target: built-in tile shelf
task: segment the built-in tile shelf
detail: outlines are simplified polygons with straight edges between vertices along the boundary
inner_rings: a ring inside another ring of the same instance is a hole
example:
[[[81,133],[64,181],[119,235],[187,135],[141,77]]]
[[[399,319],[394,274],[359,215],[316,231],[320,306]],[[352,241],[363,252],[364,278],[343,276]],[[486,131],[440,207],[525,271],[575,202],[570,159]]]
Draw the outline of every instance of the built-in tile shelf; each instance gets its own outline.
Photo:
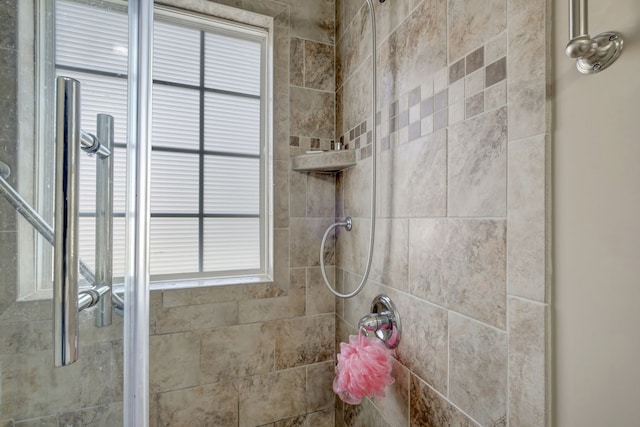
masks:
[[[307,154],[293,157],[291,160],[291,169],[295,171],[308,172],[337,172],[356,165],[357,159],[356,150],[341,150],[339,151],[327,151],[319,153]]]

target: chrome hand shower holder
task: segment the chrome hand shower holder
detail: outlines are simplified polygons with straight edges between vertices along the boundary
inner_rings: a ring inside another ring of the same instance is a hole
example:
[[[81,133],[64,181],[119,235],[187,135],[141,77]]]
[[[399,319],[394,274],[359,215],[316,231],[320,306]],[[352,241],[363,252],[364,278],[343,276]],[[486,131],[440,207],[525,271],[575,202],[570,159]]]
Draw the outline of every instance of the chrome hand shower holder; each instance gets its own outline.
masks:
[[[396,348],[399,344],[401,336],[402,328],[399,313],[395,305],[387,295],[381,294],[374,298],[371,304],[371,308],[370,313],[362,317],[358,323],[358,329],[366,335],[372,333],[385,344],[387,348],[392,349]]]

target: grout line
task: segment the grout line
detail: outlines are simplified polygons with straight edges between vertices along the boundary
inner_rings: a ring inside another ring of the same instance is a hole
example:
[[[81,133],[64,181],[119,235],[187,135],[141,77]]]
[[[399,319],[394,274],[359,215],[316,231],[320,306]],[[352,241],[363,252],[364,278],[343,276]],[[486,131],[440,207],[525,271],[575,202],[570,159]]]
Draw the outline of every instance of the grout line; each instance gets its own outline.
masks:
[[[334,28],[334,34],[335,45],[337,46],[342,40],[352,26],[356,24],[353,23],[356,21],[358,14],[360,14],[362,9],[367,7],[366,0],[362,2],[362,6],[354,13],[350,20],[348,24],[343,30],[339,36],[335,31],[335,25]],[[337,21],[338,16],[334,16],[334,22],[338,22]],[[347,1],[353,1],[349,0]]]
[[[505,31],[506,35],[505,40],[505,57],[507,62],[506,67],[505,86],[505,102],[504,107],[506,111],[506,127],[505,131],[506,135],[505,154],[505,179],[506,183],[505,206],[505,210],[507,218],[506,228],[505,253],[505,288],[506,294],[505,298],[506,308],[507,347],[506,352],[507,360],[505,408],[506,423],[506,427],[510,427],[511,413],[510,409],[511,393],[510,373],[511,371],[511,358],[509,357],[510,327],[510,323],[511,313],[509,307],[509,283],[510,285],[509,270],[510,261],[509,252],[509,224],[508,220],[509,216],[509,191],[510,187],[509,178],[509,148],[510,142],[509,127],[509,86],[508,81],[510,76],[508,72],[509,56],[509,39],[508,35],[509,23],[509,2],[507,2],[505,9]],[[487,64],[485,59],[485,73]],[[486,84],[486,74],[485,76],[485,86]]]
[[[302,84],[306,89],[306,55],[306,41],[308,40],[302,40]]]
[[[289,84],[289,87],[303,89],[321,93],[328,94],[332,94],[336,93],[334,91],[330,91],[322,90],[314,88],[302,86],[292,85],[294,84]],[[327,139],[329,138],[324,138]]]
[[[538,306],[547,307],[551,307],[551,303],[543,302],[531,299],[517,295],[507,294],[507,297],[513,299],[519,300],[519,301],[537,305]]]
[[[356,68],[352,69],[351,73],[345,78],[343,78],[340,86],[336,88],[336,92],[339,90],[344,88],[347,83],[355,77],[361,70],[365,65],[371,62],[371,54],[370,54],[366,56]]]
[[[451,320],[450,322],[451,316],[451,312],[448,312],[447,315],[447,400],[451,393],[451,353]]]

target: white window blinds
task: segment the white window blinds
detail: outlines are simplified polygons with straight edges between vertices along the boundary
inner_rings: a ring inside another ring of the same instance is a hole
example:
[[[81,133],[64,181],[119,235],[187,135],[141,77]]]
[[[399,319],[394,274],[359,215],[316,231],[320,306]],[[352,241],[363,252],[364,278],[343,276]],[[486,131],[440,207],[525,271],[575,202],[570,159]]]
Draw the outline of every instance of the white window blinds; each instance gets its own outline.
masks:
[[[265,103],[264,72],[266,34],[220,24],[215,21],[164,13],[154,26],[150,259],[152,279],[169,279],[265,273],[267,247],[265,225],[268,221],[266,173]],[[114,275],[122,276],[124,267],[124,218],[126,167],[127,89],[127,12],[114,7],[102,8],[69,0],[56,0],[56,74],[79,79],[82,91],[81,119],[83,129],[95,133],[96,113],[110,114],[115,117],[114,238]],[[81,190],[80,255],[90,266],[94,264],[95,192],[95,161],[87,156],[81,156]]]

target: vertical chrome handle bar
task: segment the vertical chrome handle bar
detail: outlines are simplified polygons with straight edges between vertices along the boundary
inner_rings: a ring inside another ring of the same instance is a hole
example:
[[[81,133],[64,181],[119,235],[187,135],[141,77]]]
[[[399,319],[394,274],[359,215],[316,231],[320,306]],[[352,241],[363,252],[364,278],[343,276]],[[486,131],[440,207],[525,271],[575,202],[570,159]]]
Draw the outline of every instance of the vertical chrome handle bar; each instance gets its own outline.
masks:
[[[56,112],[56,162],[55,193],[54,252],[54,290],[53,294],[54,314],[54,366],[67,366],[78,360],[78,274],[79,268],[77,227],[79,210],[79,165],[78,158],[81,140],[80,121],[80,83],[76,80],[66,77],[57,77]]]
[[[112,293],[112,263],[113,219],[112,211],[113,199],[113,173],[114,165],[113,161],[114,119],[111,115],[97,114],[97,137],[100,143],[109,151],[109,155],[103,155],[98,151],[96,170],[96,233],[95,248],[96,270],[96,286],[106,286],[108,289],[98,304],[96,320],[96,326],[101,327],[112,325],[112,311],[111,307]]]

